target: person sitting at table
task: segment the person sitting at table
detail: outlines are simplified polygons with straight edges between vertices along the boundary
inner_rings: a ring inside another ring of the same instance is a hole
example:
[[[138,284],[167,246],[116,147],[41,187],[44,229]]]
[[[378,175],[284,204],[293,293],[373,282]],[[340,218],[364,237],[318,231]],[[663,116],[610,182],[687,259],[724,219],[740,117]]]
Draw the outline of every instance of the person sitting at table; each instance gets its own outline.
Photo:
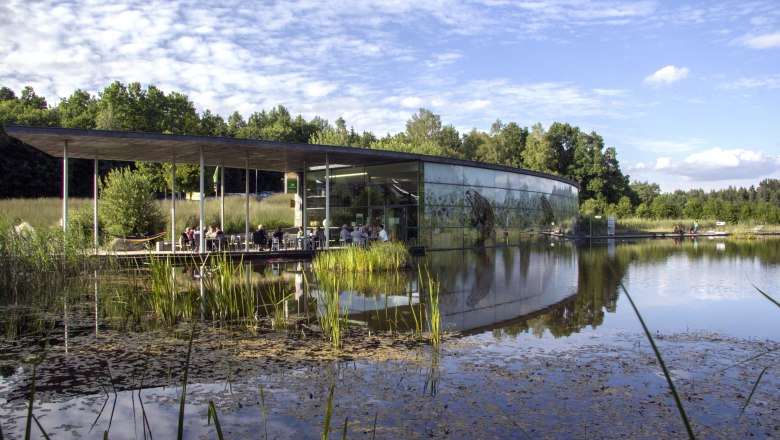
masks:
[[[324,230],[319,226],[317,226],[314,235],[314,240],[315,240],[314,244],[315,248],[319,247],[323,246],[322,245],[325,241],[325,237]]]
[[[193,227],[193,237],[192,241],[194,250],[199,250],[200,244],[201,230],[197,227]]]
[[[379,225],[378,238],[379,241],[384,242],[388,241],[389,239],[388,235],[385,229],[384,225]]]
[[[265,248],[267,240],[267,235],[265,230],[262,224],[260,224],[257,229],[253,234],[253,241],[257,249],[261,250]]]
[[[182,249],[186,247],[191,245],[190,231],[191,233],[190,227],[186,227],[186,228],[180,235],[179,240],[179,244]]]
[[[216,227],[214,233],[214,237],[216,250],[222,251],[228,249],[226,244],[228,239],[220,227]]]
[[[363,234],[361,230],[361,228],[356,226],[353,230],[350,235],[351,235],[352,244],[356,245],[361,246],[365,244]]]
[[[344,244],[350,244],[352,241],[351,233],[348,229],[348,228],[347,224],[344,224],[340,232],[340,237]]]

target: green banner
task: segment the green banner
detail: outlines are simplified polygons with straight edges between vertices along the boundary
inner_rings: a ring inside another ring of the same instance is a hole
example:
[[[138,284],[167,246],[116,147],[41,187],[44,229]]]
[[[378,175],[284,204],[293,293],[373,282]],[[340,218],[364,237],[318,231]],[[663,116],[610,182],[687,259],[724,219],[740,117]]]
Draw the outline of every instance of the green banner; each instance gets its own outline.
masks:
[[[297,193],[298,186],[297,185],[297,180],[288,179],[287,182],[287,193]]]

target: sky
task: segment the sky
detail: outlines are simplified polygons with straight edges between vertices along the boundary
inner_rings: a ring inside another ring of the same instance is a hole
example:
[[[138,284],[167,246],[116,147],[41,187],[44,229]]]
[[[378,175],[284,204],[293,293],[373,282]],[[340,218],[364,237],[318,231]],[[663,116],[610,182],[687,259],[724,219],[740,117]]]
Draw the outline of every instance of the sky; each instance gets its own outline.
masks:
[[[19,92],[29,85],[52,106],[78,89],[97,95],[114,81],[155,86],[166,92],[185,93],[200,112],[208,109],[226,118],[236,110],[244,116],[280,105],[308,120],[319,115],[333,124],[339,116],[358,132],[369,131],[380,137],[404,131],[406,121],[424,107],[464,134],[473,128],[487,132],[496,120],[529,128],[534,124],[568,123],[603,137],[606,146],[616,148],[622,170],[634,181],[656,182],[665,191],[757,185],[764,178],[780,178],[780,1],[733,1],[448,0],[336,1],[307,0],[271,1],[78,0],[66,1],[0,0],[0,84]]]

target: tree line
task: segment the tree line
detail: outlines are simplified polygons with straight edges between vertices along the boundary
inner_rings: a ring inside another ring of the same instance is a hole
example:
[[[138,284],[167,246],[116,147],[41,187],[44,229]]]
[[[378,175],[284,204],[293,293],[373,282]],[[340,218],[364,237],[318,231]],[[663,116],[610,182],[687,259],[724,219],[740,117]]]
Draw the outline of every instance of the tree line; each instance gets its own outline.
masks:
[[[52,107],[28,85],[18,95],[8,87],[0,87],[0,123],[36,126],[189,134],[323,144],[408,152],[465,159],[529,169],[565,177],[580,184],[581,211],[585,214],[610,214],[651,218],[698,217],[714,216],[733,221],[754,219],[771,222],[780,214],[779,181],[770,179],[759,183],[757,188],[714,191],[706,194],[700,190],[660,194],[657,183],[633,182],[621,171],[616,149],[605,146],[603,138],[595,132],[587,133],[567,123],[555,122],[545,129],[540,123],[525,128],[514,122],[495,121],[487,132],[474,129],[462,134],[451,125],[443,124],[440,116],[422,108],[406,122],[404,131],[379,137],[368,131],[358,132],[341,117],[332,124],[317,115],[308,121],[300,115],[294,116],[283,106],[253,112],[246,119],[237,111],[225,118],[208,110],[199,114],[187,96],[177,92],[166,93],[152,84],[144,88],[138,81],[126,85],[116,80],[96,96],[79,89]],[[57,195],[58,188],[52,188],[50,182],[58,180],[61,165],[51,158],[2,134],[0,144],[5,159],[0,166],[0,197],[24,197]],[[134,168],[150,177],[161,194],[168,189],[170,164],[135,163]],[[71,167],[74,195],[91,195],[91,178],[77,178],[92,174],[91,163],[75,161]],[[177,165],[176,186],[183,191],[197,190],[198,166]],[[226,191],[244,191],[243,169],[225,171]],[[258,173],[258,188],[280,190],[281,186],[279,173]],[[121,164],[101,161],[101,175]]]

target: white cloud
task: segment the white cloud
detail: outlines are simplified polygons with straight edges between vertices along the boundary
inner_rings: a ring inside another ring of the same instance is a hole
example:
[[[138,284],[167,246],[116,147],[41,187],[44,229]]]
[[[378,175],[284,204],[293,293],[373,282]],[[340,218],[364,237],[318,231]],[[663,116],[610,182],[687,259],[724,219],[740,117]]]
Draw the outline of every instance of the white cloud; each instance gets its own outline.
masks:
[[[752,78],[740,78],[736,80],[720,84],[719,88],[727,90],[746,89],[775,89],[780,88],[780,74],[776,75],[768,75]]]
[[[737,179],[752,179],[756,180],[762,177],[767,176],[780,170],[780,156],[773,156],[760,151],[754,151],[742,149],[733,149],[727,150],[719,148],[714,148],[692,154],[679,161],[675,161],[668,157],[658,157],[654,169],[658,171],[683,177],[689,180],[698,181],[721,181]]]
[[[687,77],[689,73],[689,69],[685,67],[680,68],[670,65],[662,68],[650,75],[644,78],[644,83],[655,87],[665,85],[669,85]]]
[[[780,31],[777,32],[754,35],[746,35],[736,40],[736,43],[745,47],[752,49],[767,49],[780,48]]]
[[[631,140],[628,144],[637,146],[640,150],[660,153],[682,153],[691,151],[702,148],[705,142],[701,139],[692,138],[692,139],[672,141],[662,140]]]

